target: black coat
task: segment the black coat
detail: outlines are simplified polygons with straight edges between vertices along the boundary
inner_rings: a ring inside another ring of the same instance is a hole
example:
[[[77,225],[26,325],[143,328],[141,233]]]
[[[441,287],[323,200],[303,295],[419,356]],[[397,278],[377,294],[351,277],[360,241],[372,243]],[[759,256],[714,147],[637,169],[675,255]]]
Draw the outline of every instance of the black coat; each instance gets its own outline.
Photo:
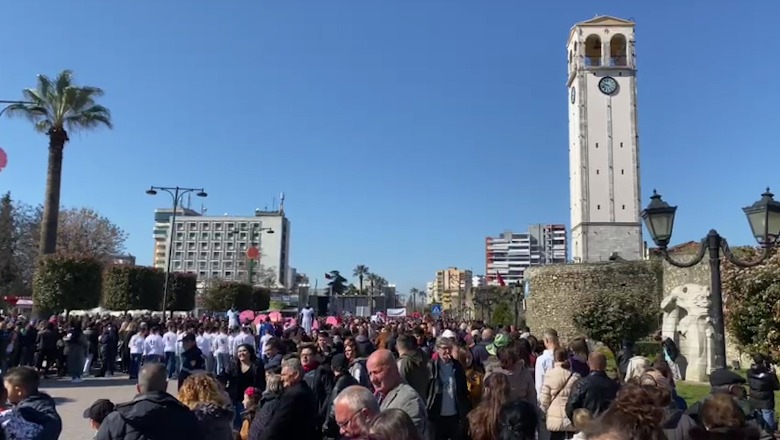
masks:
[[[442,394],[442,384],[440,378],[440,366],[442,361],[438,359],[430,363],[431,378],[429,384],[426,403],[428,414],[430,420],[436,420],[441,416]],[[452,360],[454,378],[455,382],[455,400],[458,418],[462,420],[471,409],[471,405],[468,390],[467,379],[462,365],[457,360]]]
[[[749,388],[749,400],[750,404],[753,409],[774,409],[775,403],[774,391],[780,390],[780,384],[777,376],[775,372],[769,370],[765,365],[754,365],[747,371],[747,381]]]
[[[599,371],[593,371],[587,376],[575,382],[565,408],[567,416],[570,420],[573,420],[573,414],[576,409],[582,408],[586,409],[595,416],[606,410],[614,400],[620,387],[619,383],[607,376],[605,372]]]
[[[270,423],[273,416],[279,404],[281,396],[267,392],[264,392],[258,404],[258,406],[250,426],[249,436],[249,440],[258,440],[261,436],[262,433]]]
[[[331,438],[336,439],[340,438],[340,429],[335,419],[334,406],[333,404],[337,396],[346,388],[353,385],[359,385],[358,381],[350,374],[346,372],[335,379],[332,392],[327,407],[327,417],[323,425],[323,433],[326,438]]]
[[[317,413],[317,404],[313,393],[306,383],[302,381],[286,389],[279,399],[278,404],[266,426],[258,428],[259,433],[257,437],[250,435],[250,440],[318,440],[320,436],[320,425],[312,415]],[[251,433],[255,433],[255,422],[252,423]]]
[[[334,384],[334,376],[330,368],[324,364],[322,364],[313,370],[308,372],[304,376],[304,380],[314,395],[317,407],[317,426],[321,426],[327,418],[329,403]]]
[[[266,385],[265,378],[265,371],[260,360],[254,362],[246,373],[242,373],[239,364],[234,357],[223,373],[219,376],[219,380],[226,386],[226,391],[233,402],[241,402],[247,388],[252,387],[257,388],[262,391],[264,390]]]
[[[106,417],[96,435],[95,440],[204,440],[196,415],[189,409],[168,393],[162,392],[153,392],[139,395],[131,401],[117,405],[116,410]]]

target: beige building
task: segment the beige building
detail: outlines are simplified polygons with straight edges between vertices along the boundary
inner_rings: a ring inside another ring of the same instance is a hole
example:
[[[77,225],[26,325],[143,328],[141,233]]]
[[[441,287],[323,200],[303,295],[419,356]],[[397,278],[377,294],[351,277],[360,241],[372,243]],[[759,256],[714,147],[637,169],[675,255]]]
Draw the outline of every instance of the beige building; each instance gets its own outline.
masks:
[[[472,288],[473,275],[471,270],[462,270],[455,267],[437,271],[428,296],[428,303],[441,304],[443,311],[460,310],[468,306]]]

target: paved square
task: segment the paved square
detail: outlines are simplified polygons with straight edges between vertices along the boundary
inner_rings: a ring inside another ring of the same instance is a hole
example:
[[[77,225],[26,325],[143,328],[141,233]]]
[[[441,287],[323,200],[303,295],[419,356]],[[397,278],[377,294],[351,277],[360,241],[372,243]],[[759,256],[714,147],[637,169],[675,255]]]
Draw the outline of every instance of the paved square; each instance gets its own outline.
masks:
[[[116,404],[132,400],[136,393],[135,382],[128,379],[126,375],[118,375],[113,377],[99,378],[87,378],[82,382],[77,384],[71,383],[69,379],[51,379],[43,381],[41,390],[51,395],[55,400],[57,409],[63,421],[63,429],[60,440],[87,440],[93,438],[94,434],[87,421],[83,417],[84,410],[96,400],[102,398],[108,399]],[[176,380],[170,380],[168,389],[171,394],[176,396]]]

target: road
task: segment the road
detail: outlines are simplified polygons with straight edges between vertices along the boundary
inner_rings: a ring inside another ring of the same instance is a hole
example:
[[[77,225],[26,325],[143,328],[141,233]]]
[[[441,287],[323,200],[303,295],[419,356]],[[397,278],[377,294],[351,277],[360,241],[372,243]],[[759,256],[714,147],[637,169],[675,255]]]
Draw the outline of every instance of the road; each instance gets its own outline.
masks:
[[[93,438],[94,434],[87,420],[83,419],[83,411],[97,399],[106,398],[115,403],[130,401],[136,394],[134,382],[129,380],[126,375],[119,375],[114,377],[100,378],[86,378],[82,383],[76,384],[71,383],[69,379],[53,380],[44,380],[40,389],[53,397],[57,405],[57,409],[63,421],[63,429],[60,440],[87,440]],[[169,381],[169,391],[172,395],[176,396],[176,380]]]

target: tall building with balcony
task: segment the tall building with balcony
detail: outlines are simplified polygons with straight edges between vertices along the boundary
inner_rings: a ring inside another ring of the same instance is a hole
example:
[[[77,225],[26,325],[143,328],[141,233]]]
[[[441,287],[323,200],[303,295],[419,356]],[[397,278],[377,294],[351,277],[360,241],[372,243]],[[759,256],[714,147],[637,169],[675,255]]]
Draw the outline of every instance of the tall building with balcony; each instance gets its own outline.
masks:
[[[153,234],[154,244],[153,267],[162,270],[166,270],[166,264],[168,245],[170,238],[168,232],[171,219],[174,211],[171,207],[166,209],[156,209],[154,212],[154,225]],[[187,208],[179,207],[176,212],[177,218],[195,216],[200,216],[199,212]]]
[[[210,279],[218,279],[244,282],[271,287],[292,287],[294,283],[294,272],[289,265],[290,233],[290,223],[282,211],[258,211],[252,216],[177,216],[172,238],[173,248],[171,259],[171,270],[175,272],[186,272],[196,274],[200,282]],[[248,258],[247,251],[251,247],[256,247],[259,251],[259,258],[253,261]]]
[[[466,299],[472,289],[473,275],[471,270],[464,270],[454,267],[437,271],[435,279],[432,286],[434,303],[441,304],[443,311],[456,310],[466,305]]]
[[[486,254],[486,277],[488,285],[499,285],[498,273],[507,285],[521,282],[524,278],[525,271],[528,267],[542,265],[564,263],[568,262],[568,245],[565,225],[540,225],[530,226],[527,232],[518,233],[510,231],[505,232],[496,237],[487,237],[485,242]]]

